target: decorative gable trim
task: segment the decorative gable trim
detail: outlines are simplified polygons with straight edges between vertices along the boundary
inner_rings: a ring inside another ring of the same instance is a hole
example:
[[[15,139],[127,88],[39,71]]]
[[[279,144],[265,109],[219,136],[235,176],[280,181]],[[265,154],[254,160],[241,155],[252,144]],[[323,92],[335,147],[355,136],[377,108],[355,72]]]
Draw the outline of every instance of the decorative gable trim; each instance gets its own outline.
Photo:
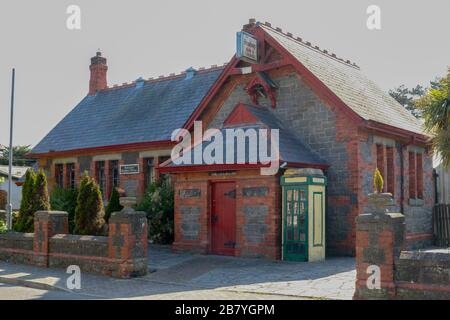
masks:
[[[271,104],[272,108],[276,108],[276,91],[277,87],[275,83],[269,78],[269,76],[262,72],[257,72],[250,80],[245,88],[245,90],[251,98],[253,104],[258,105],[258,99],[260,95],[267,97],[271,100]]]

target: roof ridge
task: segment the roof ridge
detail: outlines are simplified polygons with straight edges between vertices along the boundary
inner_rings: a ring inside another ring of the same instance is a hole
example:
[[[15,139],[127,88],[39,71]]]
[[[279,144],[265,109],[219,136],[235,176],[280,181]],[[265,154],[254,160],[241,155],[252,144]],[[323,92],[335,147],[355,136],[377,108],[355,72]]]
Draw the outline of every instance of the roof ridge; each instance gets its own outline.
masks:
[[[157,77],[152,77],[145,79],[141,77],[133,81],[129,82],[125,82],[121,84],[115,84],[107,86],[104,90],[99,90],[99,92],[126,88],[135,86],[138,81],[144,81],[144,83],[152,83],[170,80],[179,78],[185,76],[186,71],[182,71],[178,73],[171,73],[168,75],[161,75]],[[194,69],[197,73],[201,73],[201,74],[218,70],[224,69],[228,63],[224,63],[223,65],[212,65],[208,68],[202,67],[197,68],[199,69]]]
[[[295,37],[292,33],[288,32],[284,33],[282,29],[278,27],[272,27],[272,24],[269,22],[265,22],[263,23],[258,21],[256,24],[270,29],[273,31],[278,33],[284,36],[297,43],[301,44],[306,47],[312,50],[322,54],[336,61],[353,68],[360,70],[360,67],[356,63],[349,60],[346,60],[337,56],[336,54],[329,51],[325,49],[322,50],[318,45],[314,46],[308,41],[305,42],[301,37]]]

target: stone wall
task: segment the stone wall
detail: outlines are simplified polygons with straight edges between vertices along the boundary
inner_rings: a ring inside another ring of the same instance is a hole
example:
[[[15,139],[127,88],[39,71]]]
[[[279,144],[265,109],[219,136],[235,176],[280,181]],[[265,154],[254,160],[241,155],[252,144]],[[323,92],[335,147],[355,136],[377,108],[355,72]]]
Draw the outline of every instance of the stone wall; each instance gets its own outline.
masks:
[[[450,300],[450,252],[446,249],[435,249],[424,251],[404,251],[395,261],[395,277],[397,289],[397,297],[400,299],[429,299],[433,300],[440,299]]]
[[[145,275],[147,271],[147,221],[144,212],[128,212],[124,210],[111,215],[109,228],[110,232],[108,237],[68,235],[68,214],[64,212],[38,211],[35,215],[35,233],[28,234],[11,232],[0,235],[0,260],[16,263],[22,263],[35,265],[43,267],[53,267],[66,268],[71,265],[78,265],[82,272],[88,272],[99,273],[115,277],[124,278]]]

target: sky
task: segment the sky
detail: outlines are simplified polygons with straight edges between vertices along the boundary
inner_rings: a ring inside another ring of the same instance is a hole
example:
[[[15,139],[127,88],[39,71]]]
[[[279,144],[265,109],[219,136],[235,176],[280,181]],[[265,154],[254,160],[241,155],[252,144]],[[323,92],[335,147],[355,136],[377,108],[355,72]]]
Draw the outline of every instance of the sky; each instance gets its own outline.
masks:
[[[387,91],[401,84],[409,86],[426,85],[437,76],[443,76],[450,65],[450,48],[448,15],[450,11],[450,0],[409,1],[405,0],[307,0],[239,0],[180,0],[150,1],[130,0],[124,1],[88,0],[43,0],[39,1],[9,0],[0,4],[0,144],[9,144],[9,117],[11,81],[11,68],[16,67],[16,99],[14,119],[14,145],[36,145],[88,92],[90,59],[99,48],[108,60],[108,85],[133,81],[140,77],[146,78],[180,72],[192,66],[196,68],[228,62],[235,52],[235,34],[252,18],[262,22],[267,21],[322,48],[334,52],[340,57],[356,62],[367,76]],[[376,5],[380,8],[381,30],[369,30],[365,24],[369,16],[366,12],[368,5]],[[77,5],[81,10],[81,30],[68,30],[66,23],[70,15],[65,12],[70,5]]]

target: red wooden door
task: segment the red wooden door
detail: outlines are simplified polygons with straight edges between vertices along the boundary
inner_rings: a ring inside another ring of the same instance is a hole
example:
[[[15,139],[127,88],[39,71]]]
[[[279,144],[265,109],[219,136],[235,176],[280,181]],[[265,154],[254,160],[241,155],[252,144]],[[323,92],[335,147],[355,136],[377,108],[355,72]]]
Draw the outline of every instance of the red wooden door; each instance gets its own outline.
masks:
[[[236,190],[235,183],[231,182],[223,182],[219,183],[212,184],[212,199],[211,222],[211,252],[215,254],[224,255],[234,255],[234,251],[236,238]]]

